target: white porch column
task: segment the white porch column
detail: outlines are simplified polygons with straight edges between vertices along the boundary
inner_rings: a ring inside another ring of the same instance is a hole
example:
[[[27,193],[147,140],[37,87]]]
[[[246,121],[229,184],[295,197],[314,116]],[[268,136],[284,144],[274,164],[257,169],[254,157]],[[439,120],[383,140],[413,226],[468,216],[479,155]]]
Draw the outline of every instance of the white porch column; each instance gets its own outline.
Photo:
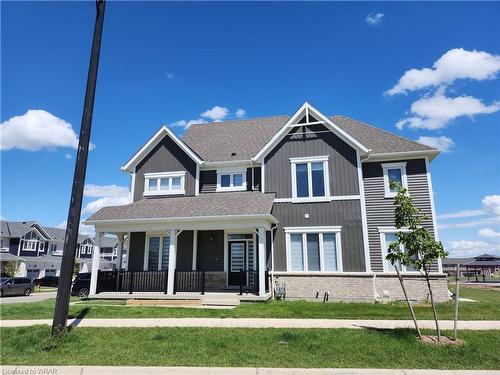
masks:
[[[259,260],[258,258],[259,266],[258,264],[259,278],[259,295],[261,296],[265,294],[265,282],[266,260],[266,235],[265,228],[261,227],[258,230],[258,252]]]
[[[193,232],[193,240],[192,259],[192,269],[194,272],[197,268],[197,242],[198,232],[199,231],[195,230]]]
[[[90,291],[89,295],[94,295],[96,294],[97,286],[97,276],[99,268],[100,256],[101,238],[103,234],[104,233],[96,233],[95,244],[92,255],[92,269],[91,274]]]
[[[124,240],[125,234],[123,233],[119,234],[118,235],[118,244],[117,255],[117,259],[116,266],[117,264],[117,269],[119,272],[122,268],[122,262],[123,252]]]
[[[174,283],[176,263],[177,241],[177,230],[170,230],[169,233],[170,238],[169,253],[169,262],[167,280],[167,294],[173,295],[174,291]]]

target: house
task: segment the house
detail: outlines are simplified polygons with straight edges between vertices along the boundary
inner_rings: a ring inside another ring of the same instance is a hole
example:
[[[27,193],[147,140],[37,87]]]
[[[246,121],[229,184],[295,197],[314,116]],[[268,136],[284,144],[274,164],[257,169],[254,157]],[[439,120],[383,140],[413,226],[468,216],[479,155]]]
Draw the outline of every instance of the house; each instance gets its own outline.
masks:
[[[483,254],[470,258],[444,258],[442,261],[442,266],[443,272],[451,276],[455,276],[456,272],[456,266],[459,265],[459,277],[467,276],[470,281],[470,276],[474,276],[477,282],[478,280],[478,276],[489,276],[500,273],[500,257],[488,254]]]
[[[343,116],[326,116],[306,102],[293,115],[229,121],[191,126],[180,140],[168,127],[163,126],[142,146],[121,169],[131,176],[132,204],[106,207],[93,214],[85,223],[96,227],[96,246],[105,234],[130,237],[127,270],[117,274],[92,272],[91,297],[121,293],[125,299],[155,292],[167,298],[175,298],[175,294],[194,295],[209,291],[246,292],[266,300],[276,287],[290,299],[369,301],[381,298],[393,299],[403,297],[393,266],[385,260],[388,244],[395,239],[393,193],[388,182],[394,180],[407,187],[416,204],[430,218],[423,224],[438,238],[429,163],[439,154],[438,150]],[[428,293],[422,276],[409,267],[402,268],[410,298],[425,299]],[[448,300],[446,278],[438,262],[432,266],[432,282],[437,300]]]
[[[456,267],[458,264],[459,268],[459,277],[466,276],[466,271],[465,264],[474,260],[474,258],[453,258],[447,257],[442,260],[442,268],[443,272],[450,276],[455,276],[456,272]]]
[[[15,261],[19,264],[18,273],[19,277],[39,278],[51,275],[59,276],[61,259],[63,252],[65,233],[64,229],[43,226],[35,221],[16,222],[12,221],[0,221],[1,228],[0,241],[1,263],[12,261],[11,257],[15,257]],[[77,247],[76,260],[81,272],[86,272],[91,261],[94,243],[94,238],[91,236],[79,234]],[[101,249],[103,261],[100,266],[104,271],[113,269],[117,257],[118,239],[105,237]]]

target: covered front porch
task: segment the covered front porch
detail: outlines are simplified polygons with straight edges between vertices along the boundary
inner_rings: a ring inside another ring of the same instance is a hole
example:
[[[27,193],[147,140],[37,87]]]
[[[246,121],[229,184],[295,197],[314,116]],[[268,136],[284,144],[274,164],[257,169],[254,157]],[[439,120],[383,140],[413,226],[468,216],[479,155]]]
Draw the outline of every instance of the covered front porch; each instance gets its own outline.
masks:
[[[270,233],[274,220],[269,217],[254,219],[243,217],[235,217],[225,220],[200,218],[192,222],[176,222],[173,230],[173,223],[136,224],[118,225],[116,228],[108,225],[96,226],[96,248],[93,254],[99,254],[101,239],[107,234],[115,234],[119,241],[116,271],[105,271],[99,270],[100,257],[93,256],[90,298],[124,298],[159,299],[195,299],[208,294],[214,297],[225,294],[248,300],[248,296],[260,296],[259,300],[269,298],[269,277],[267,264],[270,256]],[[125,243],[128,250],[128,260],[126,269],[122,263],[122,254]]]

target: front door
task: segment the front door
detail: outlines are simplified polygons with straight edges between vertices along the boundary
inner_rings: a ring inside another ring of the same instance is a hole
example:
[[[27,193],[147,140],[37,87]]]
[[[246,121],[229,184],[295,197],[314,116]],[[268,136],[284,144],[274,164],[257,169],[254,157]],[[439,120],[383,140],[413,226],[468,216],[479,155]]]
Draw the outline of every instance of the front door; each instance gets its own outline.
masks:
[[[239,286],[240,282],[240,270],[246,270],[247,248],[246,241],[229,241],[228,264],[228,286]]]

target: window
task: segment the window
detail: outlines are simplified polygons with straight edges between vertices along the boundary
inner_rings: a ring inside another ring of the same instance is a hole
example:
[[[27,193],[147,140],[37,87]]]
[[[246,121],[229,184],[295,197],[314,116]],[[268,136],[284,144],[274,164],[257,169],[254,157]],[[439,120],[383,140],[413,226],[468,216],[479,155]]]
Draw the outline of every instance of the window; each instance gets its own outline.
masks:
[[[217,171],[217,186],[216,191],[244,191],[247,189],[246,180],[246,170],[236,170],[225,169]]]
[[[342,272],[342,263],[340,227],[306,227],[304,228],[285,228],[287,253],[287,267],[288,271],[326,272]]]
[[[329,188],[328,165],[328,156],[318,156],[320,157],[298,158],[291,158],[292,188],[292,196],[295,201],[308,200],[322,200],[329,197],[330,193]]]
[[[39,247],[39,251],[43,252],[44,250],[45,244],[44,242],[40,242]]]
[[[37,240],[24,240],[23,243],[23,250],[30,251],[36,251],[36,247],[38,242]]]
[[[178,172],[170,172],[152,173],[148,173],[144,175],[145,181],[145,185],[144,196],[165,195],[185,194],[185,171],[180,171]]]
[[[385,197],[388,198],[394,197],[397,193],[396,190],[390,188],[391,181],[397,182],[404,188],[408,188],[407,182],[406,167],[406,162],[400,163],[394,163],[382,164],[383,172],[384,185]]]
[[[397,237],[396,234],[398,230],[396,229],[391,229],[379,228],[382,249],[383,263],[383,272],[396,272],[395,267],[399,267],[398,268],[400,272],[413,272],[418,271],[411,265],[405,266],[398,262],[393,265],[390,261],[386,259],[386,258],[390,244],[397,241]],[[404,251],[404,246],[400,243],[400,249]]]
[[[144,270],[154,271],[159,270],[168,270],[169,259],[170,237],[168,236],[149,236],[147,240],[147,250],[145,253]]]

